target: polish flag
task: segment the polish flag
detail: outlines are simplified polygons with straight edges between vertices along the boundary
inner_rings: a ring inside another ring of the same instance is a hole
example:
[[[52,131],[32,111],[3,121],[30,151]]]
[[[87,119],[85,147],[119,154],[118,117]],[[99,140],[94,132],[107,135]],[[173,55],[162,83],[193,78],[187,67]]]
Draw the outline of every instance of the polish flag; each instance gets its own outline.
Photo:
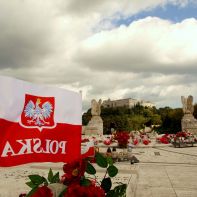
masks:
[[[83,144],[82,143],[81,150],[81,156],[82,160],[84,158],[90,157],[94,157],[95,155],[95,151],[94,142],[92,141],[88,142],[87,142]]]
[[[81,94],[58,88],[37,85],[7,77],[0,76],[0,90],[1,94],[0,99],[0,166],[14,166],[27,163],[36,162],[69,162],[81,158],[81,121],[82,107]]]

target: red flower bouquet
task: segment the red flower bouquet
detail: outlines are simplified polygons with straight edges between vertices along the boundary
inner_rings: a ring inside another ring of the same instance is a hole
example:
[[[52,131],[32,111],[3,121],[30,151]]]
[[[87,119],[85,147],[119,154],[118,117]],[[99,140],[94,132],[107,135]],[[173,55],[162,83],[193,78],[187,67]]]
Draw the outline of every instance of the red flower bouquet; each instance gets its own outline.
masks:
[[[115,136],[115,141],[116,139],[120,147],[125,148],[126,148],[128,143],[129,143],[129,139],[130,137],[128,132],[124,131],[120,131],[116,133]]]
[[[91,184],[87,189],[87,186],[82,186],[79,184],[72,184],[68,189],[65,195],[63,196],[66,197],[76,197],[76,193],[77,195],[77,197],[93,197],[91,196],[98,197],[105,197],[105,193],[103,189],[101,187],[94,185],[96,184]]]
[[[96,177],[96,169],[91,163],[89,159],[85,159],[78,161],[70,163],[64,164],[63,169],[64,174],[62,176],[60,180],[59,176],[59,172],[54,175],[50,168],[47,178],[37,175],[30,175],[29,177],[30,181],[26,183],[32,190],[27,194],[22,194],[18,196],[21,197],[79,197],[100,197],[111,196],[126,197],[126,184],[121,184],[112,189],[111,190],[112,184],[111,178],[116,176],[119,170],[113,165],[113,161],[111,157],[106,158],[101,154],[97,152],[95,155],[95,160],[97,165],[102,168],[106,168],[105,174],[102,180],[98,181]],[[90,175],[86,179],[86,173]]]
[[[183,132],[182,130],[181,132],[177,132],[171,139],[171,143],[176,147],[179,146],[177,147],[182,147],[193,146],[193,145],[195,142],[195,135],[192,134],[192,133],[185,131]]]
[[[148,145],[151,141],[148,139],[143,139],[142,141],[144,145]]]
[[[165,134],[159,139],[161,143],[166,144],[168,144],[170,142],[170,138],[169,134]]]
[[[102,142],[106,145],[110,145],[112,142],[110,138],[107,138]]]
[[[133,144],[136,145],[140,142],[139,141],[138,139],[133,139]]]

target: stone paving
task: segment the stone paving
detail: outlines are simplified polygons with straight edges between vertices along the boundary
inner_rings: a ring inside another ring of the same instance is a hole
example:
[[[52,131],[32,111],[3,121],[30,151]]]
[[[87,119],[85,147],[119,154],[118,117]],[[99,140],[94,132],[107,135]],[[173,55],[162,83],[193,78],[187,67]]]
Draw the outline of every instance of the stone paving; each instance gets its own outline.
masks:
[[[141,161],[142,162],[154,162],[158,163],[161,162],[176,164],[176,163],[179,164],[183,163],[184,164],[196,164],[197,166],[197,147],[177,148],[175,148],[170,146],[167,146],[163,147],[145,148],[137,148],[133,150],[133,154],[135,154]]]
[[[28,175],[34,174],[38,174],[41,176],[47,177],[49,169],[50,167],[55,172],[53,173],[60,172],[60,177],[63,173],[62,169],[63,163],[36,163],[34,164],[28,164],[15,167],[5,168],[0,168],[0,173],[1,177],[0,182],[0,197],[17,197],[20,193],[24,193],[29,191],[29,187],[24,183],[30,180],[28,180]],[[134,187],[137,179],[136,178],[136,173],[138,166],[125,164],[127,165],[126,166],[122,163],[116,163],[116,165],[120,172],[116,177],[112,178],[113,187],[121,183],[125,183],[126,184],[131,183],[130,189],[132,194],[133,193],[135,192]],[[95,166],[97,170],[97,174],[98,180],[100,180],[104,177],[105,173],[104,169],[100,168],[96,165]]]
[[[183,166],[171,165],[165,166],[167,165],[155,165],[149,164],[147,165],[140,165],[139,170],[139,178],[137,182],[137,186],[134,197],[135,196],[140,197],[146,196],[155,197],[182,197],[186,196],[195,197],[197,196],[197,183],[196,179],[197,175],[197,166],[189,166],[185,165]]]
[[[137,148],[132,151],[141,162],[138,164],[134,164],[138,166],[138,177],[134,194],[132,194],[129,196],[142,197],[197,197],[197,147],[177,148],[165,146],[166,147],[146,148]],[[157,152],[157,154],[154,153]]]
[[[0,168],[0,176],[1,174],[0,181],[0,197],[18,197],[20,193],[23,193],[29,191],[29,187],[25,184],[28,180],[29,182],[28,175],[34,174],[38,174],[42,176],[47,177],[48,171],[50,167],[47,164],[47,168],[43,167],[43,164],[39,164],[38,168],[37,166],[36,168],[37,164],[31,164],[33,165],[27,164],[28,165],[23,165],[15,167],[4,168]],[[53,163],[52,166],[53,170],[54,168],[54,172],[55,172],[59,171]]]
[[[113,179],[114,186],[120,182],[128,184],[127,193],[127,197],[197,197],[197,146],[185,148],[175,148],[168,145],[166,146],[138,147],[133,149],[132,153],[140,160],[140,162],[132,165],[128,162],[118,162],[114,164],[119,168],[119,173],[117,177]],[[8,168],[0,168],[0,197],[17,197],[20,192],[28,191],[28,187],[24,185],[27,182],[29,174],[39,174],[46,177],[50,166],[55,172],[59,171],[61,173],[63,163],[39,163],[37,164],[31,164]],[[101,169],[97,168],[97,172],[98,178],[102,178],[104,171]]]

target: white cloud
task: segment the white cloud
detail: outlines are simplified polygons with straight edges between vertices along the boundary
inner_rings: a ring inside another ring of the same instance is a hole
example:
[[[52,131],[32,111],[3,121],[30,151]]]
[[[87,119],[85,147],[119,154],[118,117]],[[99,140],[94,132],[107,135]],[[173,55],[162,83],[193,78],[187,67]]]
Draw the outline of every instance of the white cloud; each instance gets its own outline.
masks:
[[[124,26],[108,31],[103,31],[94,35],[81,43],[81,44],[76,51],[75,57],[77,61],[92,69],[105,71],[108,70],[127,72],[147,72],[170,73],[182,73],[196,70],[197,54],[197,37],[193,36],[197,34],[197,20],[193,19],[188,19],[176,24],[157,18],[147,17],[147,18],[136,21],[128,26]]]
[[[188,1],[174,0],[148,0],[144,1],[134,0],[100,0],[91,1],[89,0],[59,0],[55,1],[51,0],[42,0],[38,1],[30,0],[26,1],[20,0],[0,0],[0,74],[8,75],[29,81],[48,84],[83,92],[84,109],[90,106],[90,100],[94,98],[110,99],[117,99],[127,97],[148,99],[161,105],[166,105],[170,102],[170,98],[174,101],[179,99],[180,94],[188,94],[190,90],[196,92],[195,74],[196,74],[197,41],[195,36],[197,32],[197,23],[195,19],[189,19],[176,24],[157,18],[147,18],[134,22],[128,26],[114,27],[113,20],[129,17],[143,10],[149,10],[159,6],[164,6],[171,3],[181,6],[187,5]],[[171,93],[176,90],[181,90],[179,94],[173,95]]]
[[[44,4],[40,2],[24,1],[17,0],[9,1],[2,0],[0,3],[0,26],[1,30],[0,35],[0,66],[5,68],[12,67],[19,67],[34,66],[35,62],[41,61],[45,56],[53,51],[53,49],[51,46],[53,43],[51,32],[52,28],[50,23],[46,22],[52,20],[53,13],[49,11],[50,5],[49,3]],[[45,9],[42,8],[45,6]]]

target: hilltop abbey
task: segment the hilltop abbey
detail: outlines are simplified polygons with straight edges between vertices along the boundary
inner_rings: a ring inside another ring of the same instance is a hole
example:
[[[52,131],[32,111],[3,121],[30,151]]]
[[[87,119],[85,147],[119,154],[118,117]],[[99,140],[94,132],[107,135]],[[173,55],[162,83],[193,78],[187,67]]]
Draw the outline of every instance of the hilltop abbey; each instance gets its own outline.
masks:
[[[111,99],[105,100],[103,101],[102,105],[104,108],[108,108],[123,107],[132,108],[134,105],[139,104],[145,107],[153,107],[156,105],[150,102],[151,101],[140,100],[129,98],[126,99],[113,100],[109,100]]]

